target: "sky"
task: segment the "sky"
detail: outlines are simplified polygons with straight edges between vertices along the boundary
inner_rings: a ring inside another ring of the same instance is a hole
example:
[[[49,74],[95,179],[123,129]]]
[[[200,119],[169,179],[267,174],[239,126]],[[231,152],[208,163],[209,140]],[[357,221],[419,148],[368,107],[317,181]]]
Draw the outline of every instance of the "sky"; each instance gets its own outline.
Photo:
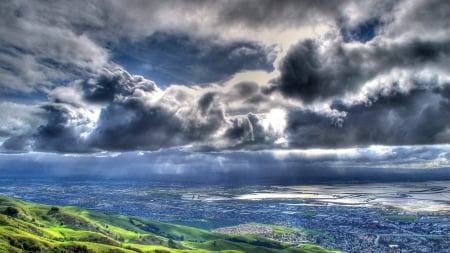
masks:
[[[89,175],[176,176],[190,180],[201,177],[219,181],[273,180],[277,182],[381,180],[450,180],[450,4],[445,0],[320,1],[316,0],[214,0],[47,1],[6,0],[0,2],[0,164],[0,172],[20,174],[47,172],[53,175]]]

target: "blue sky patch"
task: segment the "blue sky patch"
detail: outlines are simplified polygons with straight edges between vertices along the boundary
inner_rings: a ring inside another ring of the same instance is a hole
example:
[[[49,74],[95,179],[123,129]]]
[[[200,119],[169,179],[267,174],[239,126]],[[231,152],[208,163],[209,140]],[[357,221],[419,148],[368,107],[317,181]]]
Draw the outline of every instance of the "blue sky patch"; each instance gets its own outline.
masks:
[[[345,27],[345,26],[341,28],[341,33],[345,42],[357,41],[362,42],[364,43],[373,39],[377,34],[377,30],[381,24],[381,22],[379,18],[374,18],[366,21],[354,27]]]

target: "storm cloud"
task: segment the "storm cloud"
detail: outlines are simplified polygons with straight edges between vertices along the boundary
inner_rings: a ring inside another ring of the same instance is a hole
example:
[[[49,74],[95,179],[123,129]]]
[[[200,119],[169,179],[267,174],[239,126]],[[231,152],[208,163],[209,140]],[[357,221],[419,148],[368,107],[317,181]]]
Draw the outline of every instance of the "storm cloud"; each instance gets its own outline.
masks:
[[[228,92],[224,92],[218,87],[206,89],[200,88],[193,89],[182,86],[173,86],[163,91],[153,85],[154,83],[144,80],[140,77],[132,76],[122,70],[117,70],[122,78],[107,78],[105,84],[109,87],[122,87],[113,89],[118,93],[105,96],[112,99],[106,106],[102,108],[95,128],[89,135],[87,139],[87,146],[102,150],[154,150],[165,148],[189,145],[195,145],[198,149],[207,150],[234,149],[236,145],[248,144],[253,145],[272,144],[278,134],[271,130],[263,127],[262,123],[263,117],[252,114],[244,115],[231,115],[226,112],[226,99],[236,100],[243,94],[235,91],[244,89],[251,93],[257,93],[257,88],[252,84],[239,84]],[[123,89],[124,84],[133,84],[127,89]],[[142,83],[150,83],[152,87],[142,85]],[[104,76],[97,81],[103,84]],[[105,86],[93,85],[102,90]],[[86,100],[91,101],[91,97],[85,95]],[[88,94],[95,94],[95,88],[92,92]],[[108,82],[114,79],[114,83]]]
[[[388,96],[380,96],[376,98],[369,105],[367,102],[350,105],[346,105],[339,101],[335,101],[332,108],[341,113],[337,115],[325,115],[310,111],[292,111],[289,116],[288,131],[292,146],[303,147],[333,147],[366,146],[375,144],[386,145],[416,145],[425,144],[448,143],[450,126],[449,117],[450,101],[439,92],[416,90],[408,94],[395,93]]]
[[[3,143],[3,150],[8,151],[24,151],[29,150],[74,153],[109,151],[154,150],[165,148],[193,145],[200,150],[208,150],[233,149],[244,144],[254,145],[271,144],[279,134],[263,125],[264,116],[251,114],[245,115],[229,115],[226,111],[226,102],[230,100],[239,100],[244,94],[238,91],[246,91],[249,95],[258,93],[257,84],[247,83],[240,83],[227,92],[222,91],[220,86],[205,88],[191,88],[183,86],[172,86],[162,91],[155,83],[140,76],[132,75],[120,68],[102,70],[99,76],[83,81],[73,83],[71,87],[55,89],[50,95],[50,102],[42,104],[39,108],[43,113],[35,116],[45,123],[22,134],[13,135]]]
[[[406,70],[412,77],[414,72],[419,72],[426,68],[432,68],[436,73],[443,72],[448,74],[444,66],[450,65],[450,40],[438,41],[415,40],[403,43],[386,43],[380,44],[375,42],[364,45],[349,46],[340,41],[332,43],[329,47],[321,48],[320,41],[306,40],[293,47],[281,64],[280,69],[281,73],[280,78],[274,81],[276,87],[287,97],[297,97],[308,103],[317,100],[322,100],[342,95],[349,92],[358,92],[366,83],[388,74],[393,71]]]
[[[201,153],[206,152],[251,151],[305,148],[342,148],[377,145],[426,145],[445,144],[450,141],[449,93],[450,79],[450,27],[448,19],[450,8],[446,1],[289,1],[132,1],[128,3],[113,1],[86,1],[63,4],[45,1],[28,4],[22,1],[2,1],[2,20],[6,25],[0,29],[0,78],[2,118],[0,137],[3,152],[21,152],[38,151],[68,153],[124,152],[178,149]]]

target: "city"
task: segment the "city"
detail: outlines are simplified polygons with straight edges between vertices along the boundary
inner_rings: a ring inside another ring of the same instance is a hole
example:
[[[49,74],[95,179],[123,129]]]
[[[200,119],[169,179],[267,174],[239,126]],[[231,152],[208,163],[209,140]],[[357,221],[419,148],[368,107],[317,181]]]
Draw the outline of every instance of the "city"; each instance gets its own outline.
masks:
[[[286,187],[264,186],[251,186],[236,188],[230,188],[223,186],[210,186],[204,187],[191,185],[188,189],[182,186],[137,181],[130,183],[103,181],[66,181],[62,183],[49,182],[36,180],[22,186],[10,185],[5,180],[0,188],[0,193],[31,201],[42,203],[64,205],[74,205],[109,214],[121,214],[186,225],[227,233],[260,235],[277,240],[296,244],[308,242],[345,252],[450,252],[450,214],[446,208],[437,211],[436,207],[449,206],[449,201],[429,200],[429,207],[435,211],[419,211],[400,209],[402,205],[406,206],[411,201],[420,203],[427,196],[432,199],[436,195],[446,198],[449,193],[446,182],[422,184],[423,188],[438,192],[433,195],[423,189],[420,199],[413,199],[406,197],[404,191],[408,190],[408,184],[397,187],[403,191],[397,193],[398,207],[377,202],[378,196],[369,185],[357,186],[353,185],[339,186],[302,186],[301,189],[313,189],[314,193],[303,191],[298,197],[294,193],[299,193],[298,187],[287,187],[297,191],[287,191]],[[349,202],[349,196],[354,197],[355,186],[358,190],[367,187],[369,193],[359,193],[358,201]],[[271,225],[284,226],[293,230],[274,232],[270,229]],[[418,184],[411,184],[410,194],[417,193]],[[385,190],[382,201],[389,203],[389,194]],[[339,193],[325,199],[331,189]],[[343,197],[341,191],[350,191],[348,197]]]

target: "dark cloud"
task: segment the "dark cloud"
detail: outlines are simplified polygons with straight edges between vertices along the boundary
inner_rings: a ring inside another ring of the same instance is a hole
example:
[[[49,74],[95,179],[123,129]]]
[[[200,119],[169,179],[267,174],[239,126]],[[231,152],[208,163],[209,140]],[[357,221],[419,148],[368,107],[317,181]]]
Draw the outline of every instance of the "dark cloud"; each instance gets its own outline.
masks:
[[[447,15],[450,9],[443,1],[342,1],[283,0],[279,1],[133,1],[129,3],[105,1],[100,2],[86,1],[63,4],[55,2],[29,3],[20,0],[3,2],[0,19],[11,25],[0,27],[0,90],[31,92],[38,101],[20,105],[0,103],[3,121],[0,130],[2,149],[8,151],[29,150],[73,153],[107,151],[154,150],[183,146],[204,151],[315,147],[343,147],[378,144],[387,145],[408,145],[445,143],[450,142],[448,85],[450,50]],[[286,52],[283,43],[272,46],[268,44],[291,36],[294,31],[316,23],[329,33],[300,41]],[[247,70],[266,70],[268,76],[280,75],[267,84],[261,74]],[[9,101],[20,102],[29,99],[19,96],[8,96]],[[165,88],[160,89],[151,81],[135,73],[147,75]],[[287,53],[278,58],[280,65],[273,67],[275,53]],[[178,19],[167,19],[169,12]],[[283,118],[287,112],[287,129]],[[223,84],[204,85],[211,82],[218,82]],[[79,12],[71,11],[82,5]],[[17,108],[22,113],[13,114]],[[434,13],[439,20],[433,20]]]
[[[148,85],[143,85],[148,83],[127,73],[123,70],[121,74],[110,73],[113,77],[98,78],[98,82],[103,82],[106,78],[108,87],[116,87],[110,91],[115,93],[106,97],[115,97],[116,99],[108,103],[101,111],[96,127],[90,135],[88,140],[89,146],[105,150],[156,150],[162,148],[185,145],[201,141],[207,140],[226,123],[224,111],[214,100],[215,93],[206,93],[199,97],[194,97],[182,89],[173,88],[164,95],[153,86],[150,90]],[[164,96],[156,103],[148,103],[155,96]],[[117,76],[123,78],[115,78]]]
[[[81,139],[79,133],[76,132],[76,125],[72,125],[70,121],[75,117],[78,121],[81,115],[73,115],[71,111],[63,105],[55,104],[49,104],[42,107],[46,112],[47,116],[47,123],[38,127],[32,138],[33,142],[32,146],[33,150],[56,152],[62,152],[73,153],[86,152],[91,151],[85,145],[83,139]]]
[[[100,103],[105,103],[112,102],[116,96],[128,96],[132,95],[134,91],[138,89],[145,92],[153,92],[157,90],[156,84],[139,76],[133,76],[119,68],[112,70],[104,69],[100,75],[96,78],[87,80],[81,83],[84,95],[84,99],[89,102]]]
[[[298,96],[307,101],[309,101],[328,95],[322,86],[326,87],[331,86],[330,81],[326,76],[322,76],[323,71],[317,50],[317,46],[314,41],[308,40],[299,44],[289,52],[287,57],[283,61],[281,67],[281,76],[279,80],[279,88],[284,95],[291,96]],[[335,90],[337,88],[331,88],[331,90]]]
[[[114,103],[102,110],[98,123],[98,126],[93,133],[90,139],[91,145],[106,150],[132,150],[136,149],[151,150],[183,144],[184,143],[176,138],[181,132],[181,121],[174,117],[169,112],[158,106],[154,107],[148,108],[139,100],[130,100],[124,103]]]
[[[450,126],[449,115],[450,104],[447,99],[443,99],[440,95],[431,93],[426,91],[416,90],[407,95],[405,94],[394,94],[388,97],[381,97],[371,106],[367,108],[363,104],[352,106],[348,111],[348,119],[344,121],[344,127],[350,128],[348,134],[352,133],[356,141],[366,144],[375,143],[391,145],[403,144],[405,145],[447,143],[450,139],[448,138],[438,138],[438,135],[446,130]]]
[[[449,131],[450,127],[450,101],[439,93],[423,90],[416,90],[408,94],[394,93],[387,96],[382,95],[372,99],[370,103],[366,102],[350,105],[345,105],[338,101],[334,102],[333,109],[346,113],[346,116],[328,116],[309,111],[294,111],[289,114],[288,131],[289,139],[292,146],[301,147],[335,147],[366,146],[375,144],[384,145],[416,145],[446,143],[450,141]]]
[[[233,90],[233,95],[240,98],[248,98],[253,96],[259,92],[260,88],[260,87],[257,83],[253,82],[241,82],[234,85]]]
[[[448,87],[422,83],[418,79],[412,91],[404,92],[399,87],[389,92],[383,90],[363,101],[350,103],[336,98],[329,111],[316,111],[309,109],[287,109],[287,129],[275,129],[273,120],[283,120],[283,118],[267,119],[268,115],[251,114],[228,116],[222,100],[238,101],[260,92],[254,83],[238,83],[227,93],[212,91],[205,92],[180,86],[175,86],[162,92],[153,83],[140,77],[130,75],[124,70],[117,69],[110,71],[105,71],[103,76],[94,80],[89,84],[94,89],[81,89],[85,94],[80,97],[89,102],[95,103],[102,101],[103,108],[98,118],[93,121],[84,111],[88,105],[77,102],[65,102],[64,98],[41,107],[45,112],[46,123],[37,128],[31,135],[15,135],[3,143],[3,149],[11,151],[28,150],[50,151],[76,153],[105,150],[110,151],[147,150],[193,145],[193,150],[206,151],[214,151],[226,149],[241,149],[256,150],[283,147],[284,138],[290,148],[326,147],[327,148],[378,145],[414,145],[447,143],[450,139],[450,105]],[[96,93],[96,89],[101,89],[105,87],[114,87],[106,93]],[[56,97],[62,92],[54,92]],[[94,100],[92,94],[97,94]]]
[[[290,49],[287,56],[283,60],[280,67],[281,76],[273,81],[275,86],[282,94],[288,97],[297,97],[308,103],[333,97],[357,91],[374,78],[388,74],[392,71],[401,69],[415,71],[431,66],[436,70],[442,70],[449,63],[450,55],[450,40],[440,41],[415,40],[403,43],[375,43],[350,47],[339,41],[331,43],[331,47],[321,48],[320,42],[316,40],[305,40]]]
[[[187,84],[198,84],[223,81],[239,71],[250,70],[264,70],[269,71],[273,70],[272,61],[273,49],[265,47],[255,42],[235,41],[227,42],[219,41],[207,38],[194,38],[181,34],[157,33],[149,37],[138,41],[134,41],[125,40],[110,48],[114,61],[127,68],[127,70],[134,74],[140,74],[146,76],[150,76],[160,85],[165,86],[172,83]]]
[[[267,93],[266,95],[264,86],[255,82],[243,81],[244,82],[239,82],[229,85],[225,91],[220,92],[221,96],[220,97],[224,102],[227,106],[227,112],[232,115],[245,115],[255,113],[265,113],[271,109],[273,101]]]
[[[22,152],[30,149],[30,138],[27,136],[26,136],[20,135],[22,136],[13,136],[9,138],[3,142],[2,147],[5,151],[12,152]]]
[[[208,139],[214,133],[225,123],[223,113],[220,109],[212,108],[203,116],[199,115],[195,113],[182,118],[167,108],[160,106],[147,106],[142,101],[131,99],[121,103],[112,103],[102,111],[99,119],[97,128],[92,133],[90,139],[91,146],[106,150],[156,150],[162,148],[185,145]]]
[[[229,92],[224,92],[219,89],[205,92],[178,86],[174,86],[162,92],[151,82],[129,74],[123,70],[117,69],[113,71],[105,71],[101,77],[91,81],[88,87],[95,87],[91,89],[85,88],[88,83],[82,83],[85,99],[90,102],[98,102],[100,97],[107,104],[101,111],[94,130],[90,133],[86,143],[88,147],[100,150],[114,150],[118,151],[131,150],[155,150],[172,147],[188,145],[195,145],[197,150],[214,150],[244,148],[248,146],[257,149],[270,146],[280,136],[271,129],[266,129],[258,115],[250,113],[244,116],[238,115],[232,116],[226,114],[223,101],[237,101],[252,98],[257,95],[261,95],[259,85],[249,82],[235,84]],[[108,87],[107,92],[103,92],[104,87]],[[150,101],[156,98],[155,103]]]
[[[96,81],[90,80],[86,81],[82,83],[82,85],[84,92],[84,96],[87,101],[92,102],[112,102],[117,92],[117,88],[122,88],[121,86],[117,87],[120,81],[121,77],[119,76],[112,76],[102,75]]]
[[[236,118],[232,120],[232,126],[228,129],[227,130],[225,134],[225,137],[230,139],[243,141],[245,142],[249,142],[253,141],[253,133],[252,124],[247,117],[244,117],[240,118]]]
[[[275,143],[283,134],[275,131],[269,127],[264,125],[263,120],[259,117],[252,113],[246,114],[248,115],[232,118],[231,123],[228,127],[223,137],[230,142],[227,147],[223,147],[227,149],[240,150],[257,150],[277,148],[282,146]],[[209,147],[210,150],[217,150],[217,147],[211,146],[213,147]]]
[[[450,100],[450,83],[445,86],[446,87],[435,89],[434,91],[438,93],[441,93],[442,96]]]
[[[115,151],[142,150],[152,150],[189,145],[204,147],[203,150],[213,150],[242,148],[249,144],[257,149],[261,145],[269,146],[278,136],[264,128],[259,117],[251,113],[245,116],[235,115],[226,115],[224,101],[240,101],[260,93],[258,84],[252,83],[239,83],[228,92],[224,92],[217,88],[206,91],[179,86],[173,86],[162,92],[154,83],[139,76],[132,75],[120,68],[110,69],[104,69],[98,77],[81,82],[75,82],[72,87],[62,87],[52,90],[50,100],[53,102],[41,106],[45,122],[25,135],[9,134],[5,137],[13,136],[3,143],[3,149],[9,151],[29,150],[71,153],[97,152],[102,150]],[[98,110],[98,106],[103,106],[97,118],[93,118],[96,114],[91,110]]]
[[[250,112],[254,113],[258,113],[262,112],[264,113],[269,109],[264,107],[266,106],[270,107],[270,99],[268,95],[264,93],[264,89],[262,85],[254,82],[244,81],[231,85],[227,91],[221,93],[223,99],[228,106],[228,112],[231,114],[247,115]]]
[[[198,100],[198,105],[200,109],[202,116],[206,116],[205,115],[210,109],[213,104],[214,100],[214,97],[217,95],[213,92],[209,92],[205,94]]]

